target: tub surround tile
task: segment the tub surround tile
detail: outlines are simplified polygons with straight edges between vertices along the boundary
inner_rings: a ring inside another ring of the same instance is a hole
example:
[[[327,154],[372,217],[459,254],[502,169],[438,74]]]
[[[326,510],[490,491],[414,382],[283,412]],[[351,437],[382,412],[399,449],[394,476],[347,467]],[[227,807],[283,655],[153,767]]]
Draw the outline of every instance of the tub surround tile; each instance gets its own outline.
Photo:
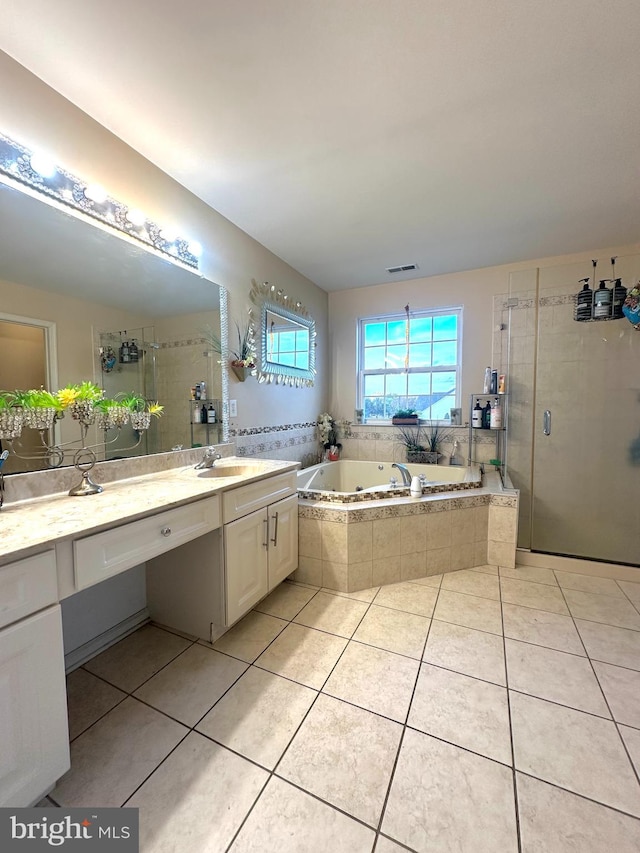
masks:
[[[466,627],[433,619],[423,657],[423,661],[461,673],[506,687],[504,647],[502,638],[496,635]]]
[[[253,662],[286,627],[288,622],[272,616],[255,611],[251,611],[213,644],[213,648],[219,651],[248,663]]]
[[[374,558],[372,562],[372,582],[374,586],[382,586],[401,582],[401,568],[400,563],[390,558]]]
[[[368,610],[353,636],[353,640],[413,658],[420,660],[431,620],[425,617],[385,607],[377,606],[374,602]]]
[[[135,697],[190,727],[194,726],[197,722],[241,675],[246,669],[248,664],[196,643],[136,691]]]
[[[408,729],[404,737],[381,828],[382,832],[420,853],[428,853],[433,850],[454,851],[468,850],[477,853],[514,853],[518,850],[512,772],[507,767],[419,732]]]
[[[515,544],[500,542],[489,539],[487,546],[487,560],[491,565],[510,567],[515,567]]]
[[[573,620],[570,616],[566,616],[503,602],[502,608],[503,612],[504,633],[505,637],[578,655],[585,656],[585,650]]]
[[[373,521],[363,521],[361,522],[347,525],[347,541],[348,563],[358,563],[372,560],[373,556]]]
[[[126,805],[140,809],[140,850],[183,850],[186,838],[190,851],[225,850],[268,779],[267,772],[193,731],[185,740],[150,777]],[[179,796],[177,792],[188,792],[188,796]]]
[[[81,668],[69,674],[67,678],[67,696],[69,731],[70,741],[75,738],[125,698],[127,694]]]
[[[531,695],[573,708],[610,719],[611,716],[601,690],[590,663],[586,658],[506,638],[505,643],[508,676],[510,689]]]
[[[640,671],[640,632],[623,628],[614,627],[600,623],[576,619],[575,622],[588,654],[592,659]]]
[[[401,581],[410,581],[425,577],[427,572],[427,551],[404,554],[400,556],[400,567]]]
[[[473,568],[486,565],[487,564],[488,554],[488,544],[486,538],[484,541],[478,542],[479,541],[474,542],[474,557]],[[495,565],[490,568],[497,568]]]
[[[601,853],[605,850],[614,850],[618,853],[637,853],[640,824],[638,820],[521,773],[516,773],[520,826],[523,853],[533,853],[556,850],[560,842],[563,853]]]
[[[368,603],[322,592],[318,592],[293,620],[294,623],[344,637],[350,638],[358,626],[368,607]]]
[[[296,582],[307,584],[318,588],[322,586],[322,576],[323,568],[322,559],[300,556],[298,562],[298,569],[293,573],[293,577]]]
[[[512,763],[508,705],[506,689],[462,674],[423,663],[420,672],[408,720],[408,725],[421,731],[508,765]]]
[[[319,850],[330,850],[334,853],[351,853],[371,850],[375,839],[374,831],[303,791],[276,777],[272,777],[266,787],[230,849],[228,853],[315,853]]]
[[[334,562],[326,560],[322,562],[322,582],[320,586],[340,591],[349,591],[349,565],[345,562]]]
[[[451,512],[442,512],[428,515],[426,519],[426,527],[427,547],[429,550],[439,548],[450,547],[452,542],[452,535]]]
[[[640,614],[630,602],[624,598],[565,588],[564,593],[569,608],[574,618],[603,623],[608,625],[640,631]]]
[[[451,549],[451,571],[454,572],[472,567],[474,563],[475,543],[464,543],[462,544],[452,544]]]
[[[412,554],[416,552],[426,552],[426,516],[423,514],[412,516],[407,516],[400,519],[400,549],[399,553],[402,555]],[[395,534],[397,538],[397,530]]]
[[[348,563],[347,537],[347,528],[346,524],[338,524],[328,521],[322,521],[322,547],[321,554],[323,561],[328,561],[336,563]]]
[[[348,641],[344,638],[300,625],[290,623],[285,629],[256,661],[257,666],[317,690],[321,688],[346,646]]]
[[[492,503],[489,508],[488,539],[499,542],[515,544],[517,532],[517,512],[516,508],[496,505]]]
[[[377,605],[403,611],[425,617],[430,617],[433,612],[438,593],[434,588],[408,583],[401,583],[394,585],[382,587],[373,602]]]
[[[381,815],[403,728],[399,724],[357,707],[352,706],[328,696],[320,695],[304,721],[277,769],[279,775],[371,826],[377,827]]]
[[[640,789],[614,723],[592,715],[511,691],[510,696],[512,727],[516,769],[576,793],[636,816],[640,815]]]
[[[316,590],[290,583],[282,583],[270,594],[255,606],[254,610],[278,618],[289,621],[293,619],[315,594]]]
[[[373,560],[368,560],[361,562],[353,562],[349,564],[348,575],[348,580],[349,592],[345,593],[361,600],[367,599],[357,595],[360,592],[366,596],[371,589],[373,584]],[[340,590],[333,590],[333,592],[340,592]]]
[[[561,590],[547,585],[501,577],[500,581],[502,600],[507,603],[530,607],[535,609],[544,610],[563,615],[570,615]]]
[[[502,634],[502,624],[500,603],[492,600],[445,590],[440,591],[434,614],[435,619],[500,635]]]
[[[451,571],[451,546],[427,550],[427,576],[435,574],[439,574]]]
[[[349,645],[340,659],[323,688],[322,692],[401,723],[405,722],[418,672],[419,662],[369,645],[364,645],[356,642]]]
[[[372,529],[372,546],[374,559],[389,558],[396,558],[399,552],[397,545],[398,533],[398,522],[394,519],[388,518],[374,521]]]
[[[593,661],[593,667],[610,708],[614,719],[618,722],[640,729],[640,672],[604,663]]]
[[[322,523],[319,519],[307,518],[299,512],[299,532],[298,536],[299,548],[299,555],[313,557],[321,557],[321,548],[322,534],[321,527]]]
[[[274,768],[316,697],[316,691],[287,679],[252,666],[207,714],[197,726],[197,730],[268,769]]]
[[[129,696],[71,743],[71,768],[58,782],[51,795],[58,804],[69,807],[120,807],[142,782],[188,733],[187,728]]]

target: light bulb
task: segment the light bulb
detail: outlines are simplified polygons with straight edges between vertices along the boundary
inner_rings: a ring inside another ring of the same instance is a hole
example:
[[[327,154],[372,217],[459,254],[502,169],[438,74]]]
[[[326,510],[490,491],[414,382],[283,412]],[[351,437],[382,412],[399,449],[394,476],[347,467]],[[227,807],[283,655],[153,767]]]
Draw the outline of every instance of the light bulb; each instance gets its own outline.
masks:
[[[146,215],[141,210],[137,209],[129,209],[126,214],[126,218],[132,225],[139,226],[143,225],[146,220]]]
[[[202,247],[200,243],[196,241],[192,241],[188,243],[188,249],[189,253],[196,257],[200,257],[202,253]]]
[[[170,227],[163,227],[160,232],[160,237],[168,243],[172,243],[175,242],[177,236],[175,230]]]
[[[32,154],[30,157],[31,168],[40,175],[45,178],[52,178],[56,173],[57,169],[53,161],[45,154],[37,152]]]
[[[91,184],[84,189],[84,193],[85,197],[98,204],[101,204],[107,200],[107,191],[100,184]]]

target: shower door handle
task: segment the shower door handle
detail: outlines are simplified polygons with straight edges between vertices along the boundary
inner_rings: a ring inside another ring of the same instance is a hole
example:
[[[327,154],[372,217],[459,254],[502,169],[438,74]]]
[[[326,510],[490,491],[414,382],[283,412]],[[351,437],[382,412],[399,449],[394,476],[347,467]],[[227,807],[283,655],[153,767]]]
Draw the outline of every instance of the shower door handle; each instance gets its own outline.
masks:
[[[550,410],[545,410],[543,416],[543,434],[548,437],[551,433],[551,414]]]

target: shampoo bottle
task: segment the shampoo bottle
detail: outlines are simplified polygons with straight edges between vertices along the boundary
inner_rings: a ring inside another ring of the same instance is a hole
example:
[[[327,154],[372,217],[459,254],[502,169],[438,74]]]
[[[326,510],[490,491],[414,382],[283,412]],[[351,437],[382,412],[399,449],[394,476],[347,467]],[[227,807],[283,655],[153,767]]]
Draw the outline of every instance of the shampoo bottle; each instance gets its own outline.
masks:
[[[502,411],[499,399],[495,397],[494,404],[491,409],[490,416],[490,429],[502,429]]]
[[[472,428],[482,428],[483,424],[483,411],[478,399],[472,412]]]
[[[491,414],[491,404],[488,400],[486,406],[483,411],[483,422],[482,426],[486,429],[490,428]]]
[[[483,389],[483,394],[489,394],[491,385],[491,378],[492,372],[491,367],[486,367],[485,371]]]

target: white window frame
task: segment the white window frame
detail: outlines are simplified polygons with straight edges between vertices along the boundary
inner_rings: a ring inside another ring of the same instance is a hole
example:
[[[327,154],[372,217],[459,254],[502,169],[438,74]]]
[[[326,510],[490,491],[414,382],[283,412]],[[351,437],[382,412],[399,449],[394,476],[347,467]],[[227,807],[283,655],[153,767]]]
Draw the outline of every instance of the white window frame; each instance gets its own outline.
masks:
[[[364,369],[364,324],[379,322],[393,322],[406,320],[406,313],[381,314],[357,318],[357,409],[364,409],[364,381],[366,375],[381,375],[411,373],[412,374],[446,372],[455,372],[456,378],[455,407],[461,407],[463,318],[463,306],[450,306],[441,308],[410,310],[410,319],[416,319],[426,317],[433,317],[456,314],[457,318],[456,365],[429,366],[422,368],[400,368]],[[368,420],[364,418],[365,423],[384,425],[391,423],[391,419],[374,418]],[[449,421],[441,420],[438,423],[449,423]]]

